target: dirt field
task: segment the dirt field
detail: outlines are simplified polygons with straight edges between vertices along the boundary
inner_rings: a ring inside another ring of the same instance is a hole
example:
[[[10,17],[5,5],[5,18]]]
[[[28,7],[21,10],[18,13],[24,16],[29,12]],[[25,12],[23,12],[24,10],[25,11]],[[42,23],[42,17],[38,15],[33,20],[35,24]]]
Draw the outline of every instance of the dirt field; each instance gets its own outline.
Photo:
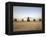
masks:
[[[14,22],[13,25],[13,31],[23,31],[34,30],[41,30],[42,28],[42,22],[36,21],[35,22],[33,21],[29,22]]]

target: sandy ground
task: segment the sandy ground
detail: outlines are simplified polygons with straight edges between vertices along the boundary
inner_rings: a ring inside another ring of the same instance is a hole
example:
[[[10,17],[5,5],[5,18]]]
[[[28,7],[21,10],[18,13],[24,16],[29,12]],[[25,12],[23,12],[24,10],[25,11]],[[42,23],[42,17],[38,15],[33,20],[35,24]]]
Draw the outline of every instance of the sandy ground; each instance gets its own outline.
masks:
[[[33,21],[29,22],[14,22],[13,25],[13,31],[24,31],[35,30],[41,30],[42,28],[42,22],[36,21],[35,22]]]

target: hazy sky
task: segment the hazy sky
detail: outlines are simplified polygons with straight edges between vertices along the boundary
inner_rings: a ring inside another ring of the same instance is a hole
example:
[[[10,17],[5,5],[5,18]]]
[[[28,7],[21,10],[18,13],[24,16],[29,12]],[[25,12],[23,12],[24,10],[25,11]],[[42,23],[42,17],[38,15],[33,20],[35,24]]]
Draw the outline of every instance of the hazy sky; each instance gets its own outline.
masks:
[[[35,19],[40,18],[42,18],[42,8],[40,7],[29,7],[17,6],[13,6],[13,19],[17,18],[21,18],[19,19],[26,17],[30,17]]]

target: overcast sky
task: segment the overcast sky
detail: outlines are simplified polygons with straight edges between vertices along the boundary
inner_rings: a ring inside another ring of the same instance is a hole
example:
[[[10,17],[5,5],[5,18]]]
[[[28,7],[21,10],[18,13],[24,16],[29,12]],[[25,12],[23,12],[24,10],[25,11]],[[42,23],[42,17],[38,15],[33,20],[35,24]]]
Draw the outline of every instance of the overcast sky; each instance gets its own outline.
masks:
[[[13,19],[17,18],[21,19],[25,17],[30,17],[35,19],[40,18],[42,18],[42,8],[40,7],[29,7],[17,6],[13,6]]]

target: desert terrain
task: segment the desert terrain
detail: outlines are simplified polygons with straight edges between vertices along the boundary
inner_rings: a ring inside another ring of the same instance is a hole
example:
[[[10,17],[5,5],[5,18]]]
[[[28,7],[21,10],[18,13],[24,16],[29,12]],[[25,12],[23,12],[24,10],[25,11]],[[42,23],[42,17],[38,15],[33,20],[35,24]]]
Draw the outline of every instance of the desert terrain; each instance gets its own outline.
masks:
[[[19,22],[15,22],[14,20],[13,25],[13,29],[14,33],[16,31],[25,31],[36,30],[42,30],[42,22],[40,21],[34,21],[26,22],[28,21],[22,22],[23,21]]]

